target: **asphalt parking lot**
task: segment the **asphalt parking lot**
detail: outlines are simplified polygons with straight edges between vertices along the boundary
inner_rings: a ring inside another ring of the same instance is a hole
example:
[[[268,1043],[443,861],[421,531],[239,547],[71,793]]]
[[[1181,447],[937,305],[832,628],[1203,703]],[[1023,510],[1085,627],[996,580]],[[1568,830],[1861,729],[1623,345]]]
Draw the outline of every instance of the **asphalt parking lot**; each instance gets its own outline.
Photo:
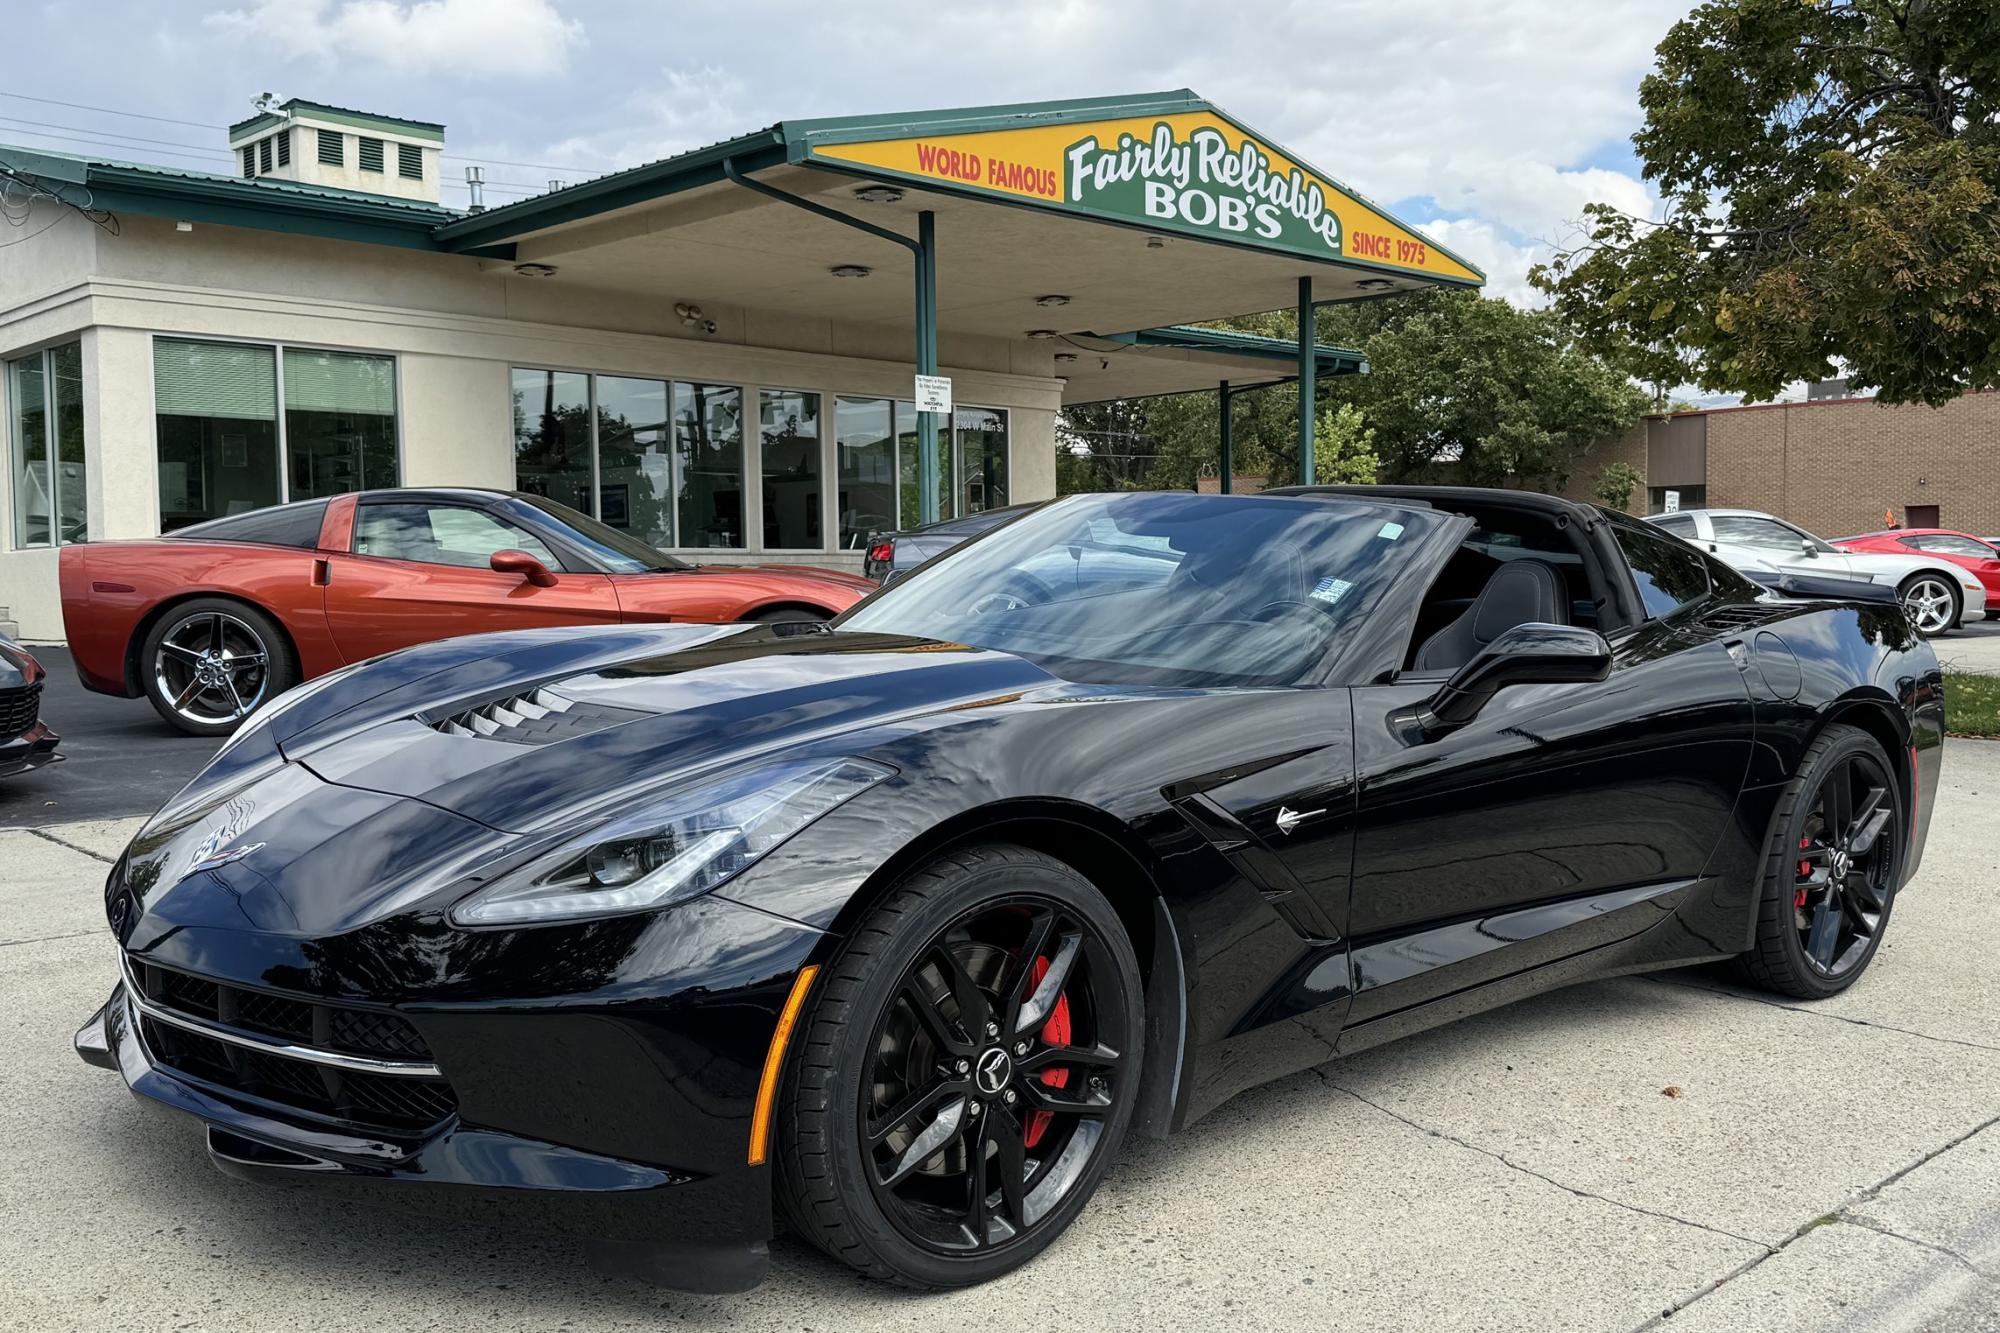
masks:
[[[105,871],[139,819],[61,819],[112,791],[153,789],[200,762],[195,742],[152,765],[71,761],[46,806],[10,805],[0,842],[0,1113],[10,1130],[0,1187],[12,1225],[0,1229],[1,1329],[610,1329],[671,1326],[811,1329],[1303,1327],[1369,1329],[2000,1329],[2000,917],[2000,849],[1986,836],[2000,792],[2000,743],[1950,741],[1927,858],[1864,981],[1830,1004],[1776,1004],[1706,971],[1588,984],[1423,1035],[1247,1093],[1175,1141],[1132,1143],[1078,1226],[1027,1270],[975,1292],[922,1297],[868,1284],[795,1241],[778,1241],[771,1280],[746,1296],[697,1298],[591,1274],[575,1245],[232,1182],[208,1166],[196,1127],[144,1109],[109,1075],[75,1059],[69,1035],[112,988],[115,966],[98,896]],[[160,740],[123,713],[101,725],[110,757]]]

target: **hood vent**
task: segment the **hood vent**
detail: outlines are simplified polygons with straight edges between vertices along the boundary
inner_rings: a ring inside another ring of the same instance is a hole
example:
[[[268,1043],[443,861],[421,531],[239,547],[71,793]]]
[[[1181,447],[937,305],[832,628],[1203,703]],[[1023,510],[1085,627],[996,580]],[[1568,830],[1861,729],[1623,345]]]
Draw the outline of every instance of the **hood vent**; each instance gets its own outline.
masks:
[[[647,712],[569,698],[548,687],[539,687],[524,694],[499,698],[453,714],[425,716],[425,723],[444,735],[490,739],[530,745],[550,744],[621,725],[651,715]]]

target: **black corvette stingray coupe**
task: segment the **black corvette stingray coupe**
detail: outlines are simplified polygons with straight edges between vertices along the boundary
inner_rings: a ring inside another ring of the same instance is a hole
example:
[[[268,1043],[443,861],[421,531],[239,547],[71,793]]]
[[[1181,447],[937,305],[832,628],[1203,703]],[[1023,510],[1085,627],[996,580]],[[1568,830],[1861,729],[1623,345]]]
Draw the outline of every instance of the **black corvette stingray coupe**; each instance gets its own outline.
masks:
[[[1944,728],[1939,664],[1896,604],[1763,589],[1657,528],[1547,496],[1438,488],[1321,488],[1253,496],[1072,496],[983,534],[822,625],[553,628],[432,643],[331,674],[264,707],[133,841],[106,885],[123,980],[75,1039],[81,1056],[202,1126],[212,1160],[239,1177],[305,1180],[585,1233],[602,1265],[708,1290],[755,1282],[777,1220],[862,1271],[922,1288],[978,1283],[1026,1262],[1078,1216],[1127,1134],[1180,1131],[1245,1087],[1524,996],[1589,978],[1733,957],[1761,985],[1806,999],[1842,991],[1866,968],[1922,851]]]

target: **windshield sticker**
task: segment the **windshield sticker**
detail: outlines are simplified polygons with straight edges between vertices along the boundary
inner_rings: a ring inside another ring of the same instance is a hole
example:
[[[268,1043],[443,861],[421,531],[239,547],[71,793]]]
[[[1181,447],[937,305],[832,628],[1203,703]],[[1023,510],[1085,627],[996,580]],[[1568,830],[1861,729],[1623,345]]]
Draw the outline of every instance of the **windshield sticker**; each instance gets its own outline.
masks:
[[[1314,599],[1336,604],[1354,586],[1351,582],[1331,577],[1319,579],[1310,595]]]
[[[1378,538],[1386,540],[1397,540],[1402,534],[1405,528],[1402,524],[1394,522],[1384,522],[1378,534]]]

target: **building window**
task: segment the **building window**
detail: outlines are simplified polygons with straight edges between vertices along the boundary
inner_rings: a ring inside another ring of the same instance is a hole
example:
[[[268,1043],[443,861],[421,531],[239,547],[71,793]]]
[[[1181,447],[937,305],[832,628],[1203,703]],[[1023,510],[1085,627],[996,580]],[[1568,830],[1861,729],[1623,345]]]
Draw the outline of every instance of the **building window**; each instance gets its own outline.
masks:
[[[839,448],[841,548],[860,549],[871,533],[918,526],[921,521],[917,485],[919,420],[913,402],[841,397],[837,402],[836,437]],[[1000,408],[961,407],[939,423],[938,512],[940,519],[1005,506],[1008,502],[1008,414]]]
[[[1666,511],[1668,492],[1674,493],[1677,510],[1693,509],[1706,507],[1705,485],[1685,485],[1672,487],[1656,486],[1648,488],[1648,514],[1658,514]]]
[[[163,339],[154,341],[155,402],[158,442],[161,531],[280,503],[398,485],[395,361],[388,356],[262,345]]]
[[[733,385],[675,383],[674,394],[675,452],[679,476],[677,518],[682,546],[737,549],[745,546],[744,509],[743,390]]]
[[[822,548],[820,406],[819,394],[780,390],[760,390],[758,397],[763,540],[766,549],[818,549]]]
[[[588,513],[595,513],[589,376],[572,372],[514,369],[512,387],[517,488]]]
[[[360,137],[359,142],[358,164],[361,171],[379,173],[384,172],[384,145],[382,140],[376,138]]]
[[[609,525],[631,533],[656,547],[673,545],[672,441],[669,419],[669,387],[666,381],[602,376],[595,382],[598,472],[596,516]]]
[[[256,171],[256,146],[252,144],[246,144],[241,148],[242,174],[244,178],[254,178]]]
[[[1005,412],[987,408],[958,408],[955,413],[955,449],[958,505],[957,512],[963,515],[1008,505],[1008,420]]]
[[[17,548],[44,547],[84,540],[88,537],[88,517],[80,342],[72,342],[7,363],[3,396],[9,403],[9,444],[14,544]]]
[[[258,142],[259,171],[268,174],[273,168],[273,141],[268,137]]]
[[[344,166],[344,135],[338,132],[321,129],[316,131],[318,162],[323,165]]]
[[[835,434],[837,461],[839,548],[845,550],[864,549],[871,535],[897,529],[897,475],[893,407],[890,400],[842,397],[836,399]]]
[[[291,158],[291,132],[287,130],[278,133],[275,137],[277,166],[282,167],[289,166]]]
[[[155,406],[157,421],[160,518],[162,531],[279,503],[283,499],[279,466],[276,356],[273,347],[157,339],[154,344]]]
[[[397,483],[396,367],[392,357],[305,349],[287,348],[283,354],[285,449],[288,461],[288,501],[393,486]]]
[[[400,177],[413,180],[423,180],[423,171],[422,148],[408,144],[397,144],[397,152]]]

